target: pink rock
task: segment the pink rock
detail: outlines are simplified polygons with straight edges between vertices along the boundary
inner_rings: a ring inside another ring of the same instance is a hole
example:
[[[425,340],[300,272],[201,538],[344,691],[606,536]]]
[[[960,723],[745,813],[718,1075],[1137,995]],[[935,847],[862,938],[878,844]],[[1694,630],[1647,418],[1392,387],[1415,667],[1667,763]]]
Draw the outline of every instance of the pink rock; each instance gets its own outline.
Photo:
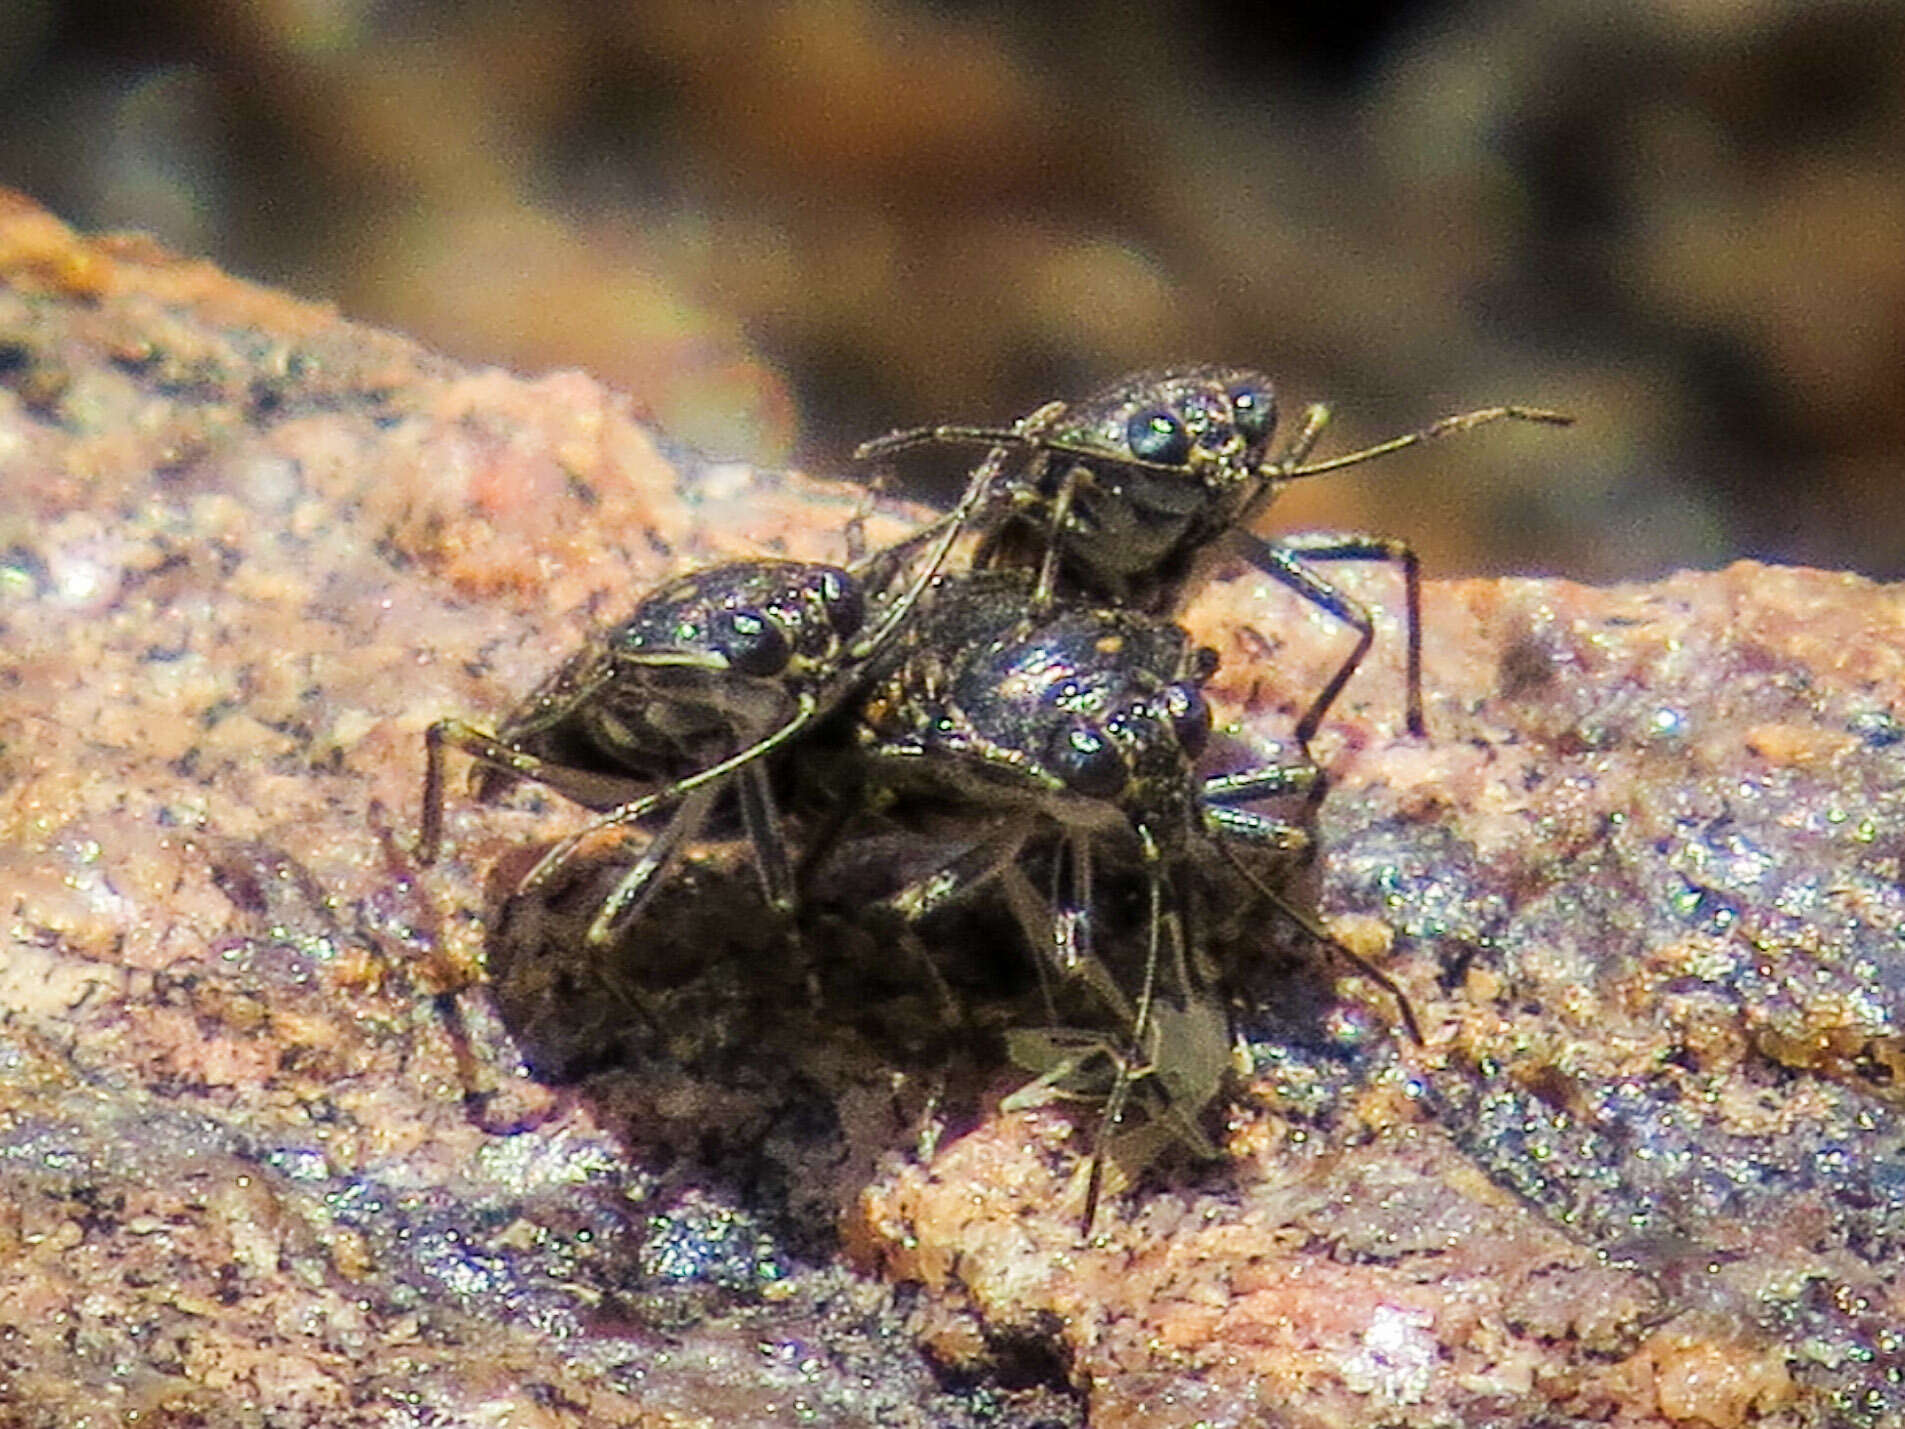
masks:
[[[1427,741],[1405,736],[1394,624],[1317,741],[1335,783],[1321,815],[1323,908],[1406,987],[1429,1035],[1420,1049],[1383,1032],[1392,1011],[1351,977],[1266,986],[1221,1165],[1165,1164],[1109,1204],[1083,1248],[1067,1201],[1091,1120],[1057,1108],[998,1113],[1011,1076],[914,1022],[811,1005],[779,946],[724,899],[746,885],[715,855],[689,869],[623,968],[524,957],[566,913],[504,904],[512,879],[581,813],[527,790],[496,809],[454,801],[444,864],[413,865],[423,728],[446,713],[493,721],[564,652],[669,572],[764,550],[835,560],[856,488],[676,458],[589,378],[473,371],[128,239],[80,240],[18,197],[0,204],[0,859],[9,908],[1,970],[0,1402],[27,1424],[100,1416],[382,1425],[394,1410],[447,1420],[930,1423],[1091,1420],[1092,1424],[1482,1422],[1892,1422],[1905,1415],[1905,1184],[1901,1138],[1905,606],[1898,592],[1843,575],[1748,566],[1602,591],[1547,580],[1430,584]],[[1343,629],[1254,577],[1214,586],[1190,622],[1225,655],[1217,685],[1241,746],[1269,750],[1349,643]],[[572,1089],[541,1086],[518,1063],[564,996],[634,1051]],[[657,1027],[603,993],[628,972],[663,990]],[[916,1155],[936,1066],[951,1069],[938,1146]],[[930,1359],[994,1390],[991,1410],[935,1375]],[[1377,571],[1344,578],[1375,605],[1395,604]]]

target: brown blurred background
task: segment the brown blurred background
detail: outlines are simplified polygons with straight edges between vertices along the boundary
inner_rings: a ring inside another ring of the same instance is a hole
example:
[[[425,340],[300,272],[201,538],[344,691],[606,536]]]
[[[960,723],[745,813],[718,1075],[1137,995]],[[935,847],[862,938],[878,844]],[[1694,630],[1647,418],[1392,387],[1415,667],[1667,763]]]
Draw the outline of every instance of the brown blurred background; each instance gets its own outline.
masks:
[[[1622,0],[1254,5],[927,4],[919,0],[546,0],[176,0],[5,0],[0,5],[0,176],[86,228],[134,228],[463,356],[530,370],[580,365],[625,388],[679,439],[714,453],[834,472],[860,437],[934,419],[1001,421],[1139,366],[1184,359],[1247,362],[1276,376],[1288,411],[1326,397],[1338,412],[1329,452],[1502,399],[1565,407],[1583,420],[1572,432],[1494,429],[1293,491],[1278,519],[1409,535],[1438,574],[1524,569],[1602,580],[1751,555],[1905,575],[1905,5]]]

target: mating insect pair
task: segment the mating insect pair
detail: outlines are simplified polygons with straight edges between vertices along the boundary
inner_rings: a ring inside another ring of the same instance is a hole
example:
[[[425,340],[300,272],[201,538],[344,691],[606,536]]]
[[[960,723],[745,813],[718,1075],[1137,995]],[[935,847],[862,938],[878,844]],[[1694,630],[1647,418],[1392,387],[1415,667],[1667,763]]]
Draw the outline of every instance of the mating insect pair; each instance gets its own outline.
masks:
[[[444,749],[458,747],[478,759],[477,797],[491,799],[520,778],[544,784],[605,816],[554,848],[525,882],[533,891],[599,832],[660,825],[596,916],[587,938],[603,944],[630,920],[731,788],[770,904],[791,908],[798,880],[776,810],[776,780],[824,747],[810,733],[831,720],[853,725],[839,828],[870,796],[924,791],[965,806],[985,828],[969,848],[936,874],[887,901],[910,924],[950,900],[996,882],[1053,983],[1087,991],[1085,1021],[1065,1056],[1036,1054],[1053,1086],[1076,1085],[1095,1049],[1114,1063],[1104,1122],[1112,1130],[1135,1089],[1163,1114],[1192,1122],[1219,1082],[1205,1071],[1224,1000],[1187,913],[1205,878],[1197,850],[1246,868],[1239,846],[1285,858],[1305,842],[1299,832],[1239,806],[1312,780],[1307,764],[1201,782],[1191,769],[1209,724],[1201,688],[1212,667],[1167,620],[1221,540],[1358,632],[1355,647],[1296,725],[1305,746],[1369,647],[1374,631],[1367,610],[1309,568],[1311,560],[1382,559],[1402,564],[1409,606],[1409,727],[1420,731],[1419,585],[1414,555],[1402,543],[1366,536],[1261,540],[1243,530],[1284,484],[1498,418],[1564,420],[1530,408],[1486,408],[1342,458],[1307,462],[1328,413],[1314,406],[1285,450],[1270,456],[1276,409],[1268,382],[1244,370],[1201,368],[1132,378],[1079,405],[1052,403],[1008,429],[941,427],[893,434],[861,449],[872,457],[931,442],[979,442],[989,447],[957,509],[911,539],[851,568],[764,561],[713,568],[660,587],[622,623],[569,660],[492,734],[452,720],[430,729],[422,854],[432,859],[441,842]],[[1095,861],[1109,855],[1142,884],[1146,908],[1137,955],[1094,946]],[[938,578],[953,541],[968,526],[980,532],[973,575]],[[1037,843],[1052,848],[1050,892],[1030,887],[1017,855]]]

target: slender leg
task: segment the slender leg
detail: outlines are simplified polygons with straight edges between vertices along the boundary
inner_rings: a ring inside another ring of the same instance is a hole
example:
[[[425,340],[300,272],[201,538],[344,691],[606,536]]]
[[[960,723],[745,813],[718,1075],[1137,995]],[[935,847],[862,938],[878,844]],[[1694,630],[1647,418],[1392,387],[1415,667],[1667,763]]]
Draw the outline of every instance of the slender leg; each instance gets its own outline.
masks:
[[[882,905],[910,923],[916,923],[967,895],[1001,873],[1016,858],[1030,832],[1023,822],[1013,819],[927,875],[884,899]]]
[[[441,851],[445,800],[444,787],[444,743],[457,731],[481,734],[458,721],[442,720],[432,724],[426,731],[426,761],[421,803],[421,821],[417,856],[423,865],[435,863]]]
[[[662,874],[673,865],[685,844],[700,832],[721,789],[720,785],[703,785],[684,798],[662,830],[656,835],[600,907],[590,925],[586,939],[592,947],[610,943],[620,928],[635,917],[659,888]],[[524,880],[520,891],[528,892],[540,887],[572,856],[581,841],[572,838],[557,845]],[[593,827],[610,826],[606,819]]]
[[[680,857],[685,845],[700,834],[723,786],[707,784],[684,798],[662,830],[654,837],[604,901],[591,922],[586,940],[593,946],[605,945],[643,910],[662,885],[662,877]],[[542,872],[540,865],[528,881],[534,882]]]
[[[1322,778],[1322,771],[1311,762],[1267,765],[1206,778],[1202,785],[1201,798],[1205,804],[1229,805],[1296,794],[1308,794]]]
[[[1220,841],[1215,846],[1239,875],[1294,924],[1334,955],[1340,957],[1372,982],[1390,994],[1396,1002],[1408,1035],[1418,1046],[1423,1045],[1423,1039],[1413,1006],[1406,994],[1388,974],[1348,947],[1328,931],[1318,919],[1274,890],[1243,862],[1233,847]]]
[[[441,853],[445,800],[445,749],[455,748],[483,764],[550,789],[579,804],[598,807],[625,798],[634,786],[629,780],[555,764],[497,740],[494,736],[460,720],[446,719],[432,724],[425,733],[426,761],[418,857],[421,864],[433,864]]]
[[[1206,827],[1219,838],[1229,838],[1267,851],[1286,854],[1299,858],[1311,852],[1315,844],[1308,833],[1300,827],[1253,811],[1219,807],[1207,808],[1204,812]]]
[[[857,782],[848,787],[832,789],[833,801],[817,826],[809,832],[806,843],[794,872],[794,885],[797,889],[809,887],[817,870],[831,854],[855,818],[865,810],[867,797],[864,788]]]
[[[1271,543],[1242,530],[1232,534],[1254,566],[1354,629],[1358,637],[1354,649],[1298,721],[1295,733],[1299,744],[1307,751],[1309,741],[1374,642],[1374,625],[1366,606],[1306,568],[1302,559],[1395,559],[1403,562],[1408,596],[1408,728],[1415,736],[1425,733],[1422,715],[1419,568],[1414,553],[1405,544],[1374,537],[1318,537],[1315,546],[1291,537]],[[1343,543],[1339,545],[1321,544],[1325,540]]]
[[[1144,1072],[1153,1032],[1152,1015],[1158,969],[1163,908],[1164,875],[1160,851],[1150,830],[1140,823],[1135,826],[1140,842],[1147,882],[1148,908],[1144,972],[1126,1053],[1119,1058],[1118,1074],[1095,1129],[1081,1227],[1081,1237],[1089,1239],[1103,1185],[1104,1150],[1116,1135],[1123,1118],[1132,1085]]]
[[[1294,854],[1305,853],[1310,847],[1310,837],[1295,825],[1231,807],[1259,800],[1301,794],[1305,796],[1304,807],[1313,814],[1327,791],[1327,774],[1317,765],[1307,760],[1300,763],[1273,764],[1208,778],[1200,790],[1200,813],[1206,826],[1220,832],[1227,830],[1265,847],[1276,846]]]
[[[1051,979],[1059,986],[1086,989],[1120,1025],[1130,1026],[1134,1017],[1132,1006],[1110,971],[1091,951],[1088,927],[1080,937],[1080,924],[1088,921],[1089,908],[1076,902],[1080,889],[1075,878],[1063,913],[1038,891],[1017,859],[1033,829],[1025,821],[1014,819],[929,874],[884,899],[882,904],[910,927],[997,880],[1007,906],[1025,938],[1054,1020],[1057,1016]],[[1089,862],[1084,875],[1085,892],[1090,892]]]
[[[753,850],[763,894],[770,908],[782,915],[792,914],[796,903],[796,886],[786,840],[765,767],[757,762],[740,771],[736,783],[743,824]]]
[[[1284,454],[1264,470],[1265,480],[1239,512],[1236,533],[1255,565],[1358,630],[1361,638],[1351,658],[1304,715],[1297,736],[1305,745],[1369,646],[1368,612],[1345,594],[1296,566],[1295,558],[1381,560],[1403,564],[1408,600],[1408,727],[1415,736],[1424,734],[1421,692],[1420,587],[1416,556],[1405,543],[1376,536],[1319,534],[1283,537],[1272,545],[1244,530],[1289,481],[1334,471],[1503,419],[1566,426],[1574,420],[1565,414],[1526,406],[1497,406],[1448,416],[1420,430],[1336,457],[1310,463],[1308,457],[1329,419],[1329,409],[1319,404],[1308,408],[1303,426]]]
[[[1280,538],[1276,544],[1294,555],[1312,561],[1378,561],[1400,565],[1404,581],[1406,623],[1408,729],[1418,737],[1425,733],[1422,693],[1421,579],[1419,557],[1405,541],[1361,533],[1296,533]]]
[[[922,971],[934,991],[935,998],[943,1015],[949,1023],[957,1024],[964,1021],[967,1011],[947,981],[931,951],[912,925],[902,923],[898,937],[906,953]]]
[[[1028,620],[1036,620],[1048,614],[1055,599],[1055,589],[1061,552],[1078,485],[1086,468],[1074,463],[1067,468],[1052,506],[1046,545],[1032,597]]]
[[[1118,1022],[1128,1026],[1135,1015],[1131,1004],[1107,966],[1090,950],[1089,907],[1075,902],[1078,891],[1075,883],[1068,896],[1068,902],[1058,907],[1040,896],[1023,870],[1015,861],[998,870],[1007,903],[1033,951],[1042,987],[1049,968],[1061,987],[1085,987]],[[1047,1011],[1056,1021],[1057,1012],[1050,987],[1046,987]]]
[[[1094,868],[1089,839],[1071,836],[1065,839],[1065,857],[1054,862],[1055,890],[1050,913],[1057,934],[1055,966],[1062,975],[1075,979],[1088,975],[1087,970],[1100,968],[1093,949]]]
[[[846,663],[857,666],[872,662],[898,635],[933,585],[960,533],[994,495],[994,480],[1005,453],[1002,448],[989,455],[973,473],[959,501],[952,510],[925,529],[933,535],[932,547],[912,581],[882,614],[848,649]],[[838,691],[826,708],[836,707],[855,688],[855,682],[838,682]],[[890,550],[909,550],[926,533],[917,533]]]
[[[1055,1095],[1090,1095],[1098,1080],[1087,1072],[1093,1062],[1101,1058],[1116,1066],[1117,1056],[1114,1045],[1104,1032],[1095,1029],[1067,1027],[1019,1028],[1007,1029],[1005,1040],[1008,1058],[1018,1067],[1037,1074],[1034,1080],[1001,1100],[1002,1110],[1015,1111],[1043,1104]]]
[[[565,861],[582,843],[606,831],[625,828],[642,821],[664,807],[702,791],[724,787],[728,780],[755,760],[788,743],[812,722],[818,711],[817,701],[810,692],[801,692],[794,713],[775,730],[716,763],[670,785],[612,809],[591,824],[564,839],[549,852],[524,882],[525,891],[542,883],[548,871]]]
[[[1029,830],[1015,820],[968,848],[926,876],[907,885],[876,905],[900,918],[899,942],[916,959],[937,991],[943,1007],[955,1010],[959,1004],[916,927],[921,920],[969,895],[1013,865]]]

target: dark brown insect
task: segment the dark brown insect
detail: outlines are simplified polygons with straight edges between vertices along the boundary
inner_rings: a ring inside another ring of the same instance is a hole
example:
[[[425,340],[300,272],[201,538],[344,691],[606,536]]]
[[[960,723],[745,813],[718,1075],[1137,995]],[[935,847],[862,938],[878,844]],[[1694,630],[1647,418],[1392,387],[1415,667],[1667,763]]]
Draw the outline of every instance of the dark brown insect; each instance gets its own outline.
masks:
[[[1369,610],[1312,568],[1318,562],[1373,559],[1401,566],[1407,614],[1407,720],[1411,733],[1422,734],[1419,562],[1407,543],[1390,537],[1341,533],[1287,535],[1267,542],[1248,529],[1289,482],[1350,466],[1437,438],[1503,419],[1566,425],[1563,414],[1524,406],[1491,407],[1447,417],[1420,430],[1336,458],[1308,459],[1329,420],[1329,408],[1314,403],[1281,450],[1271,450],[1279,417],[1270,379],[1250,369],[1202,366],[1129,375],[1080,402],[1051,401],[1008,427],[941,425],[900,431],[863,443],[856,455],[876,459],[928,444],[978,444],[991,449],[973,479],[984,491],[973,521],[984,533],[974,566],[1015,565],[1035,567],[1034,609],[1045,609],[1062,592],[1105,603],[1172,615],[1224,542],[1274,579],[1356,630],[1356,646],[1298,719],[1295,738],[1306,747],[1374,640]]]
[[[1217,659],[1171,622],[1128,609],[1060,601],[1029,617],[1032,577],[1022,571],[945,577],[857,707],[856,776],[884,802],[926,798],[960,810],[980,835],[951,862],[889,897],[886,905],[910,924],[984,887],[1000,888],[1045,980],[1052,1027],[1020,1036],[1017,1056],[1061,1091],[1092,1083],[1095,1062],[1106,1101],[1086,1198],[1086,1225],[1095,1213],[1104,1147],[1110,1146],[1136,1088],[1151,1124],[1198,1150],[1209,1150],[1195,1119],[1219,1091],[1230,1059],[1225,975],[1207,957],[1194,890],[1204,887],[1203,862],[1220,860],[1252,891],[1360,968],[1396,997],[1410,1035],[1420,1040],[1413,1012],[1401,991],[1273,889],[1259,868],[1294,862],[1310,847],[1304,830],[1244,806],[1310,788],[1318,771],[1305,761],[1204,778],[1194,770],[1212,728],[1203,688]],[[1101,937],[1107,879],[1137,882],[1142,899],[1136,936]],[[1027,868],[1049,868],[1050,891],[1038,888]]]
[[[525,891],[550,879],[587,839],[603,832],[658,823],[649,842],[596,914],[587,937],[600,946],[638,912],[687,843],[702,832],[722,795],[732,789],[770,907],[790,911],[796,898],[793,868],[765,760],[852,698],[875,659],[905,626],[959,532],[956,519],[928,532],[935,538],[922,558],[925,535],[888,548],[851,567],[781,560],[753,560],[714,566],[670,580],[644,598],[629,616],[567,659],[491,733],[456,719],[439,720],[427,730],[420,859],[433,863],[443,843],[444,751],[457,748],[479,762],[472,781],[475,798],[491,802],[521,780],[543,785],[603,817],[553,847],[524,882]]]

